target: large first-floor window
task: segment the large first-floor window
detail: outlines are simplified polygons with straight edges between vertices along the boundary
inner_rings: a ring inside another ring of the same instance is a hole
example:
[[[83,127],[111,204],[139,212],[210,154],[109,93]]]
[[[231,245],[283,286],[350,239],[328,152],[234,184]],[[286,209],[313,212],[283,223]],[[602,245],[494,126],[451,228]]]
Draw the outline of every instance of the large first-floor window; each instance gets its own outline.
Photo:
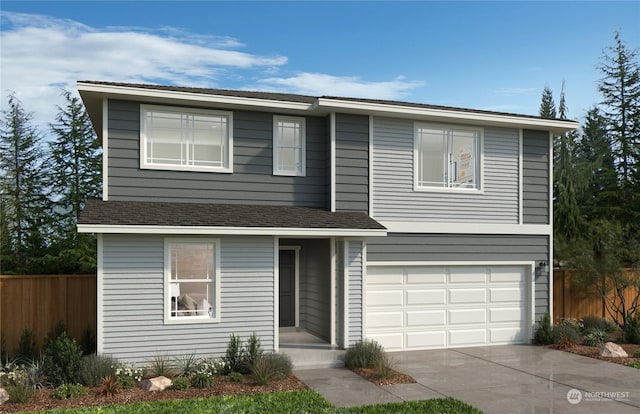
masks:
[[[444,127],[426,124],[417,124],[415,130],[415,147],[416,189],[454,188],[465,189],[480,189],[480,160],[481,130],[463,127]]]
[[[219,264],[218,241],[210,239],[165,239],[165,285],[166,299],[165,320],[170,321],[195,322],[203,320],[217,320],[219,316],[217,311],[219,298],[218,292],[219,276]]]

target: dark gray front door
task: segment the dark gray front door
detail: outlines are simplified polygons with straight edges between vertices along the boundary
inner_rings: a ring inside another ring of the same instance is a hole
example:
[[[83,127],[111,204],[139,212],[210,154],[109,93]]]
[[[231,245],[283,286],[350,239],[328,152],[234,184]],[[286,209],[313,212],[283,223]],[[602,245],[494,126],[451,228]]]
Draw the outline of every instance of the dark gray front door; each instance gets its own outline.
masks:
[[[279,253],[279,323],[280,327],[295,326],[295,250],[281,250]]]

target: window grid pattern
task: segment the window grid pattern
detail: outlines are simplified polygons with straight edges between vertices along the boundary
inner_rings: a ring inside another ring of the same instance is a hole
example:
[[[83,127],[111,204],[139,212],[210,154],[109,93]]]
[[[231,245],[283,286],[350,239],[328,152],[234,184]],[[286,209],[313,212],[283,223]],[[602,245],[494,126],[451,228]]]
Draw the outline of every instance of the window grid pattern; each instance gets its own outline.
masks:
[[[185,317],[194,317],[209,318],[214,317],[215,295],[215,244],[211,242],[172,242],[169,244],[170,262],[169,288],[168,292],[171,305],[170,314],[170,319],[179,319]]]
[[[281,175],[305,175],[305,161],[304,157],[305,147],[305,124],[304,119],[300,118],[280,117],[274,117],[274,174]]]

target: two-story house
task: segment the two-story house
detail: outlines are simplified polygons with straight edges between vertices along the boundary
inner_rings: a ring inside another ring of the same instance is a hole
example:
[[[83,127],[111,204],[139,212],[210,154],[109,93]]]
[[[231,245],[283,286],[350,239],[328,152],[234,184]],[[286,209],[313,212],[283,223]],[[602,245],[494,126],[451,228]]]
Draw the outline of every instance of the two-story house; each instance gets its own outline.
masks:
[[[156,354],[222,355],[231,332],[245,337],[256,331],[266,349],[278,351],[280,331],[294,328],[309,332],[327,343],[344,348],[365,337],[376,339],[390,351],[530,342],[534,320],[551,309],[552,195],[552,136],[578,127],[574,121],[394,101],[85,81],[77,85],[103,147],[104,189],[102,200],[89,201],[78,222],[78,231],[98,234],[98,351],[134,362],[146,361]]]

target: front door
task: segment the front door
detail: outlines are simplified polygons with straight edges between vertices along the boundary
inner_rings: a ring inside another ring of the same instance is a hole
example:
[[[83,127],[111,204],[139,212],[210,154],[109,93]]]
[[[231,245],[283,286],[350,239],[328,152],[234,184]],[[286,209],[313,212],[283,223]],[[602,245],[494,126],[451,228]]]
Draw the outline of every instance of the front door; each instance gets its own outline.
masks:
[[[279,327],[285,327],[295,326],[295,250],[280,250],[279,255]]]

